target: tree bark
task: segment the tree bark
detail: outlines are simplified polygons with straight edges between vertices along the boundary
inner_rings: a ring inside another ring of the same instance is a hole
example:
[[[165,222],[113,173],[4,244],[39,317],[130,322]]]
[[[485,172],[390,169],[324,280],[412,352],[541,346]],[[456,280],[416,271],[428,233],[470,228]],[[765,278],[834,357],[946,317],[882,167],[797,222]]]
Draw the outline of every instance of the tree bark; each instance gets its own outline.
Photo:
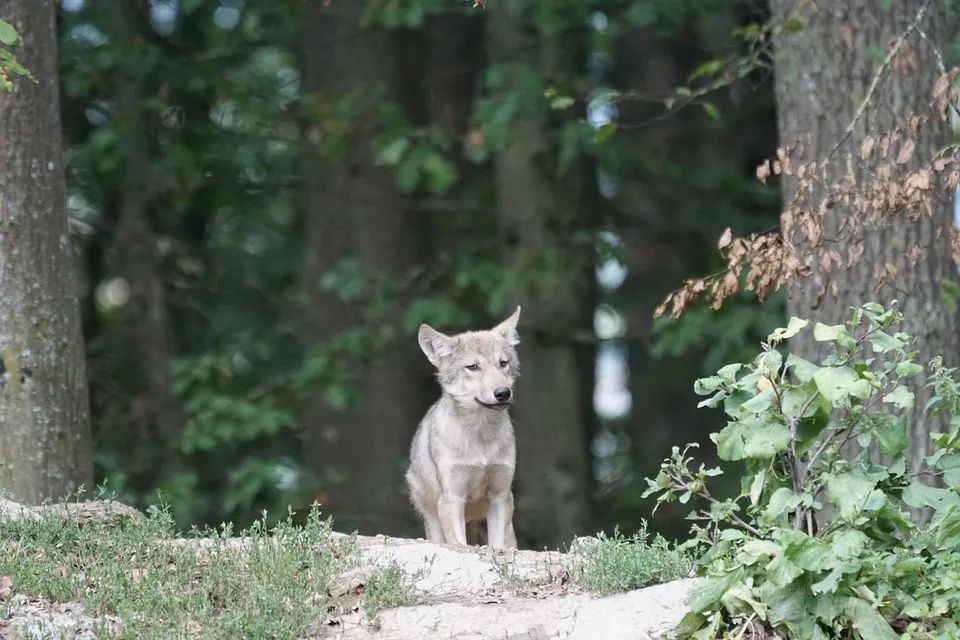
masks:
[[[334,517],[340,527],[372,533],[412,533],[417,522],[404,491],[403,471],[411,436],[428,405],[423,379],[413,374],[424,366],[413,335],[399,347],[375,354],[372,362],[357,369],[357,376],[350,381],[360,394],[357,404],[343,411],[330,408],[320,394],[305,414],[307,464],[324,483],[323,509]],[[420,222],[395,188],[390,170],[374,166],[373,140],[377,134],[375,118],[354,114],[346,157],[333,162],[314,146],[304,160],[304,189],[307,245],[306,282],[310,298],[308,315],[310,338],[316,344],[327,344],[345,330],[364,328],[364,305],[348,303],[320,287],[321,278],[345,258],[356,258],[369,284],[382,277],[400,282],[423,255]],[[397,33],[376,28],[361,29],[362,3],[314,3],[309,3],[303,48],[305,91],[317,104],[328,105],[359,88],[379,85],[387,88],[384,100],[403,102],[405,87],[398,86],[403,54]],[[403,303],[402,291],[393,311],[375,322],[396,328]],[[322,145],[322,127],[308,124],[307,140]],[[339,354],[337,365],[350,369],[351,354]]]
[[[81,487],[92,488],[91,438],[83,343],[68,222],[60,126],[55,2],[51,0],[13,0],[4,4],[4,18],[23,35],[23,45],[15,50],[19,61],[31,71],[37,81],[17,80],[15,92],[0,95],[0,356],[0,486],[19,502],[35,503],[49,497],[61,497]]]
[[[522,305],[520,361],[523,374],[517,386],[517,401],[513,413],[516,425],[517,450],[515,527],[519,538],[532,548],[569,542],[574,535],[583,533],[589,514],[590,465],[588,460],[593,370],[592,349],[579,350],[572,337],[592,330],[592,248],[573,245],[583,191],[579,178],[580,168],[572,167],[564,177],[552,177],[546,161],[551,133],[546,114],[520,108],[508,126],[504,147],[494,156],[494,180],[506,266],[529,282],[516,292]],[[488,48],[495,64],[526,65],[546,77],[578,65],[578,48],[530,35],[519,17],[504,7],[488,13]]]
[[[868,54],[873,46],[886,52],[915,19],[926,0],[900,0],[885,11],[872,0],[839,0],[827,3],[798,3],[793,0],[770,0],[775,23],[803,25],[798,31],[782,28],[775,42],[777,51],[775,86],[781,144],[789,144],[809,134],[808,159],[824,159],[839,142],[864,100],[880,64]],[[888,306],[895,298],[906,319],[905,330],[918,338],[918,362],[925,363],[934,355],[943,355],[946,364],[960,365],[960,338],[956,305],[941,301],[942,282],[956,276],[949,249],[949,234],[937,235],[950,224],[950,207],[943,203],[931,203],[939,215],[914,222],[906,221],[866,234],[863,259],[851,269],[832,275],[841,287],[836,301],[828,293],[820,306],[817,301],[828,280],[817,266],[790,297],[789,313],[829,324],[839,324],[849,317],[849,308],[872,300]],[[939,70],[936,47],[945,43],[943,3],[933,2],[917,29],[908,38],[871,99],[848,139],[837,148],[824,173],[823,183],[830,186],[857,165],[859,145],[865,136],[893,129],[912,112],[924,112]],[[916,469],[929,449],[929,432],[940,430],[941,418],[923,415],[930,393],[918,378],[913,388],[917,398],[909,422],[909,465]],[[950,130],[945,122],[933,121],[925,129],[912,162],[927,159],[950,142]],[[889,261],[900,269],[897,283],[875,290],[875,270]],[[824,351],[808,334],[790,345],[807,358],[817,359]],[[824,217],[825,236],[837,228],[848,210],[838,205]],[[903,259],[915,241],[929,246],[915,267]],[[804,201],[816,211],[825,194],[816,188]],[[784,198],[793,198],[794,181],[784,180]],[[846,245],[831,247],[846,255]]]

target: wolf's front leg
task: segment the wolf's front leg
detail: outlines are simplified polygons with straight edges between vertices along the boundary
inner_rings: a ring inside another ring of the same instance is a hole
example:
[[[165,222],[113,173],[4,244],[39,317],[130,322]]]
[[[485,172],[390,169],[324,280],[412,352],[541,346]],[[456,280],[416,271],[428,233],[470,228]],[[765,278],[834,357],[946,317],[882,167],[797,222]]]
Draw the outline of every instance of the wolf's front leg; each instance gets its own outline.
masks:
[[[512,520],[514,504],[512,492],[508,492],[494,495],[488,497],[489,505],[487,516],[488,546],[492,548],[516,548],[516,542],[513,533]]]
[[[446,495],[441,497],[438,503],[438,513],[446,544],[457,544],[466,545],[465,498],[450,495]]]

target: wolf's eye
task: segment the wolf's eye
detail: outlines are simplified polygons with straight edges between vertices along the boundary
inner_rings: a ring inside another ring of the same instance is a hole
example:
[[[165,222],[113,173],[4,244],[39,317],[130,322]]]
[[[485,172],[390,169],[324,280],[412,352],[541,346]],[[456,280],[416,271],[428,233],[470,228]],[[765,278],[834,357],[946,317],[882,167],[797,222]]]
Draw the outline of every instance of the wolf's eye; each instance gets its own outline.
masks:
[[[499,363],[501,368],[505,368],[509,365],[509,361],[505,359],[501,359]]]
[[[479,369],[479,365],[477,364],[470,364],[472,365],[467,365],[465,368],[470,371],[478,371]]]

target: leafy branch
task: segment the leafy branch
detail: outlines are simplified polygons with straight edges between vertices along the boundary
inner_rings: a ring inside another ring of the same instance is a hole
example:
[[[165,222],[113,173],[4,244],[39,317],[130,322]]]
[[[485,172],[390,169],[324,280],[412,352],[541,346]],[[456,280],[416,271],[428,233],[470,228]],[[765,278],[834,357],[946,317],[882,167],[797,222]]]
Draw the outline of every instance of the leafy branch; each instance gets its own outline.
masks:
[[[13,78],[18,76],[33,79],[28,69],[19,64],[16,58],[9,49],[18,46],[22,41],[21,37],[12,25],[0,18],[0,91],[8,92],[13,90]]]
[[[694,391],[707,397],[699,406],[722,408],[730,419],[725,429],[710,436],[721,460],[745,464],[740,495],[725,500],[714,496],[706,485],[709,477],[721,475],[722,469],[691,469],[693,444],[675,448],[643,495],[656,497],[657,503],[702,501],[688,517],[707,526],[693,525],[686,548],[699,547],[705,551],[697,571],[706,578],[691,592],[691,611],[677,628],[679,638],[707,639],[775,634],[800,640],[927,638],[953,638],[960,627],[960,594],[944,583],[960,564],[960,383],[939,358],[931,362],[928,383],[935,393],[926,410],[952,415],[950,433],[933,435],[933,451],[922,469],[906,469],[907,423],[915,399],[907,384],[924,370],[915,359],[914,338],[899,331],[904,319],[900,313],[871,302],[856,309],[847,323],[833,326],[817,323],[812,327],[814,340],[831,345],[833,352],[817,364],[779,350],[786,341],[811,327],[808,321],[792,317],[787,327],[774,330],[752,362],[731,364],[696,382]],[[933,517],[926,525],[911,521],[906,507],[931,509]],[[873,445],[890,460],[881,465],[870,456]],[[946,487],[931,487],[919,481],[921,477],[939,478]]]

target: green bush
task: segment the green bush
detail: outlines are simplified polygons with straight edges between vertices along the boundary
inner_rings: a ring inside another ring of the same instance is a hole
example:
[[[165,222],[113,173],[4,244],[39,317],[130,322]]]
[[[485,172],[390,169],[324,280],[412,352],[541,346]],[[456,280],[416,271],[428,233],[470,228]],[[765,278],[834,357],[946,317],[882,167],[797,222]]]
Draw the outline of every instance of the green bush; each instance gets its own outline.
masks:
[[[935,395],[926,410],[950,414],[950,433],[932,434],[932,452],[923,469],[907,470],[907,422],[915,401],[908,384],[924,371],[914,360],[913,338],[901,332],[902,314],[871,303],[855,310],[846,325],[814,325],[814,340],[832,344],[832,353],[817,365],[792,354],[785,357],[776,347],[810,326],[808,321],[792,317],[787,327],[775,330],[752,363],[726,365],[713,376],[696,381],[695,392],[708,397],[700,406],[722,408],[730,418],[726,428],[711,436],[721,459],[745,464],[739,496],[721,500],[708,490],[708,478],[722,474],[721,469],[691,468],[690,448],[675,447],[644,495],[656,495],[659,503],[697,499],[704,504],[691,513],[693,538],[684,546],[704,551],[696,570],[705,579],[690,593],[690,611],[678,627],[679,638],[750,637],[770,632],[801,640],[836,638],[870,640],[916,639],[951,640],[960,636],[960,385],[938,357],[931,362],[928,382]],[[940,488],[920,482],[921,477],[939,479]],[[931,517],[911,519],[910,507]]]

